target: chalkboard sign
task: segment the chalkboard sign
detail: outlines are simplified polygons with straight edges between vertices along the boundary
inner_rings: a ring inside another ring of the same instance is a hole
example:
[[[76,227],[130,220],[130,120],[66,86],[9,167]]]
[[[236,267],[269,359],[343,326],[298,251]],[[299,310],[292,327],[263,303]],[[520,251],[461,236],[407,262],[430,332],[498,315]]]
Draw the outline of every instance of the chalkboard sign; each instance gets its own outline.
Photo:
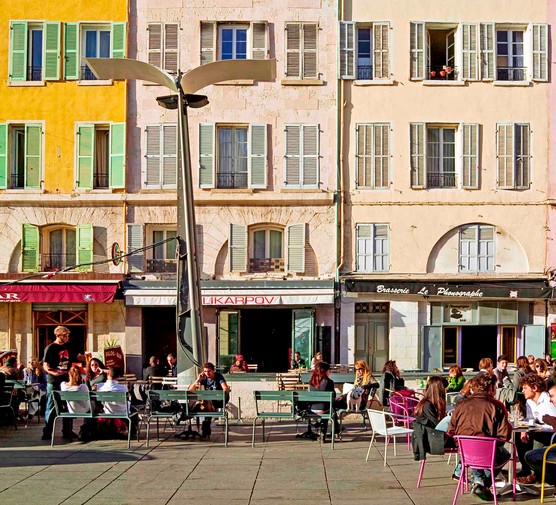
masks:
[[[124,355],[120,345],[113,347],[104,349],[104,363],[106,367],[119,367],[123,374],[125,371],[125,364]]]

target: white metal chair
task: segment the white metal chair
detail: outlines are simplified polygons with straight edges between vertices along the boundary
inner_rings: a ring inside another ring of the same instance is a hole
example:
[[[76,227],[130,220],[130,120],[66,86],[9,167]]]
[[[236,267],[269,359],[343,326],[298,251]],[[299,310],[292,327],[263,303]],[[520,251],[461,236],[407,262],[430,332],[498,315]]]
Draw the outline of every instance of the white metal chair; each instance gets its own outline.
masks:
[[[366,461],[368,461],[371,449],[376,435],[381,435],[385,437],[384,460],[384,466],[386,466],[387,460],[387,451],[390,438],[391,436],[394,441],[394,456],[397,456],[396,445],[396,436],[403,435],[407,436],[409,434],[413,432],[413,429],[396,426],[388,427],[386,416],[388,416],[394,422],[396,415],[386,412],[368,409],[367,413],[371,427],[373,432],[366,458]]]

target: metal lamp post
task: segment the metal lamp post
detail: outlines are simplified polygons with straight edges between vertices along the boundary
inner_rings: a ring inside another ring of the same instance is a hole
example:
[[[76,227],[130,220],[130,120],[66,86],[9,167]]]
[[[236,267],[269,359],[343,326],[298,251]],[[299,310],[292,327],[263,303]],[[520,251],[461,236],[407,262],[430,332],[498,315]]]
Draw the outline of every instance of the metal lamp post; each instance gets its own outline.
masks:
[[[178,375],[185,381],[195,379],[199,368],[207,358],[207,347],[202,324],[200,278],[196,253],[194,201],[187,112],[188,108],[199,108],[208,104],[208,97],[194,94],[198,90],[215,83],[239,79],[250,79],[258,81],[271,81],[275,79],[275,60],[231,60],[219,61],[198,67],[184,74],[179,73],[177,79],[160,68],[145,62],[124,58],[85,58],[85,62],[99,79],[131,79],[147,81],[164,86],[176,94],[157,98],[158,104],[167,109],[178,109],[178,127],[180,143],[181,161],[177,179],[178,269],[177,276],[176,325],[177,337],[183,352],[178,354]]]

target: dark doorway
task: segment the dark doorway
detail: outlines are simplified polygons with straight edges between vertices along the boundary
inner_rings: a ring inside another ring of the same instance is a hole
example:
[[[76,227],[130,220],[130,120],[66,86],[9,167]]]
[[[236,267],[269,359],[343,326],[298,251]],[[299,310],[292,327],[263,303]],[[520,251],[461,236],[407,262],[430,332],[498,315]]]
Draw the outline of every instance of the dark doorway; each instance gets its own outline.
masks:
[[[34,310],[34,318],[36,341],[37,356],[41,361],[44,356],[44,349],[55,340],[54,331],[56,327],[60,325],[65,326],[70,330],[70,338],[69,342],[72,347],[73,354],[83,353],[88,350],[86,345],[87,331],[87,310],[65,311],[50,311]]]
[[[165,366],[167,362],[166,357],[169,352],[176,354],[177,341],[176,338],[176,307],[143,307],[143,367],[148,366],[148,361],[151,356],[157,356],[160,360],[160,364]]]
[[[496,364],[497,352],[497,326],[462,326],[461,347],[461,368],[472,368],[478,371],[479,361],[483,358],[490,357]]]
[[[248,363],[258,364],[258,370],[266,372],[285,372],[289,367],[289,355],[292,337],[292,309],[242,309],[240,316],[240,350]]]

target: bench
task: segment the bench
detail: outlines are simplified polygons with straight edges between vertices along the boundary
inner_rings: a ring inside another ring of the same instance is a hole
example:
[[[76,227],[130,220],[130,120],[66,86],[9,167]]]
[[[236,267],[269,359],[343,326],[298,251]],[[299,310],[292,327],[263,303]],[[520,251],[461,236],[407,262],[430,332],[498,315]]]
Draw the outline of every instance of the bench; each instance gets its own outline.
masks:
[[[177,402],[185,405],[187,398],[187,391],[183,390],[148,390],[147,393],[148,403],[150,410],[146,421],[147,425],[146,434],[146,446],[149,447],[150,435],[150,422],[152,418],[156,419],[157,436],[157,440],[160,440],[159,429],[159,419],[171,419],[175,413],[182,412],[182,406],[172,402]],[[170,408],[167,406],[163,406],[163,402],[170,402]]]
[[[208,418],[223,419],[225,424],[224,432],[225,436],[225,447],[228,447],[228,413],[226,409],[226,392],[223,390],[190,390],[185,392],[187,393],[186,410],[186,416],[190,418]],[[198,402],[202,402],[203,401],[219,402],[223,407],[211,412],[203,410],[204,411],[195,411],[193,406]]]
[[[123,391],[119,392],[113,391],[54,391],[54,402],[56,414],[53,424],[51,444],[53,448],[56,423],[59,418],[84,419],[124,419],[128,421],[128,450],[131,446],[130,444],[131,434],[131,426],[132,418],[137,417],[137,412],[129,412],[128,393]],[[89,408],[89,412],[81,413],[72,413],[62,410],[61,403],[70,401],[88,402]],[[99,412],[95,412],[95,402],[106,403],[118,403],[126,406],[125,412],[117,413]],[[137,432],[137,438],[139,441],[139,432]]]

